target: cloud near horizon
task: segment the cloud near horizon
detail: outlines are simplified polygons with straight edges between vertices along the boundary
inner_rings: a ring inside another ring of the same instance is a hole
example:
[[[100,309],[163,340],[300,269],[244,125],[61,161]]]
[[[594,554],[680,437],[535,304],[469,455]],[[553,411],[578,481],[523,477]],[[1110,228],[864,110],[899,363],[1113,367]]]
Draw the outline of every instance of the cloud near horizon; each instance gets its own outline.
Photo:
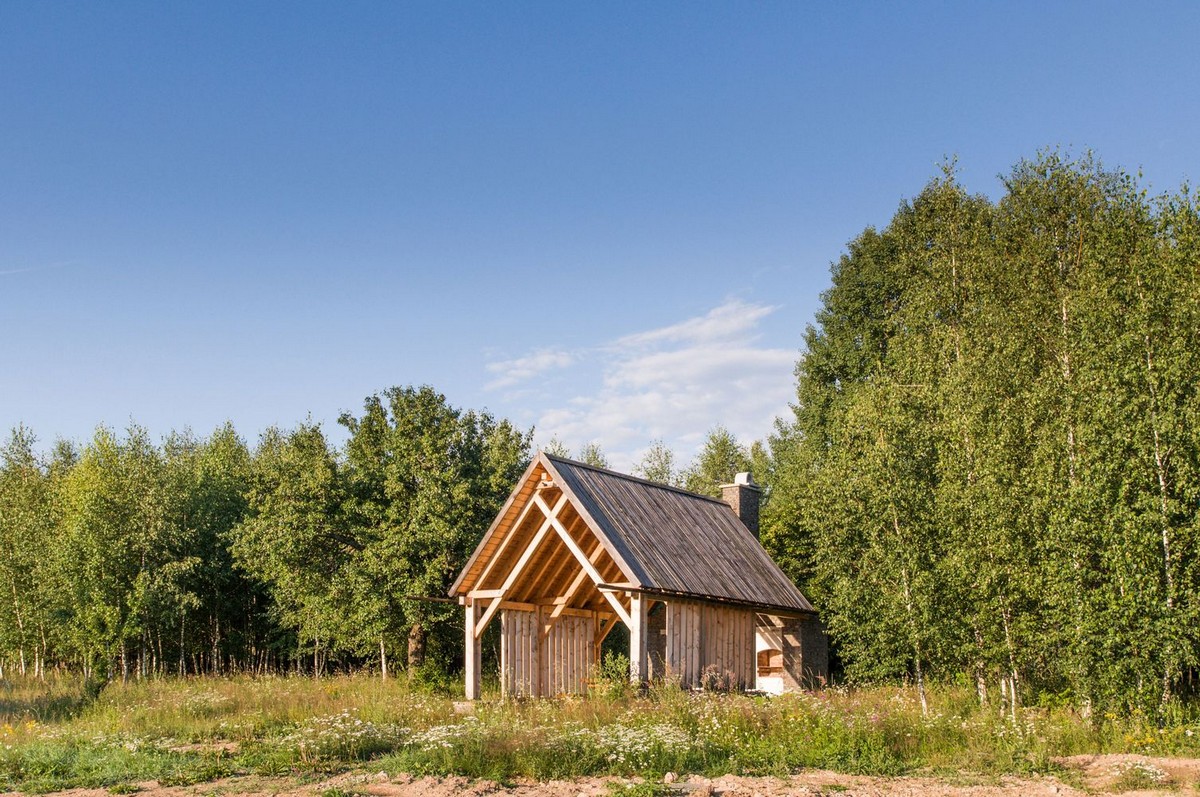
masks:
[[[484,386],[488,390],[511,387],[550,370],[565,368],[575,361],[575,356],[565,350],[543,349],[522,357],[510,360],[489,363],[486,367],[489,372],[500,375]]]
[[[746,444],[771,433],[776,417],[785,414],[794,394],[793,369],[798,354],[793,350],[766,347],[760,341],[759,323],[779,308],[730,299],[707,313],[671,325],[634,333],[583,350],[541,349],[519,358],[489,364],[488,371],[497,375],[487,389],[512,389],[554,370],[571,369],[568,394],[548,395],[545,407],[534,407],[537,444],[542,445],[555,436],[575,452],[585,443],[599,443],[615,469],[627,470],[637,463],[653,439],[663,439],[684,463],[696,454],[708,430],[721,423]],[[581,386],[598,384],[598,388],[585,392]]]

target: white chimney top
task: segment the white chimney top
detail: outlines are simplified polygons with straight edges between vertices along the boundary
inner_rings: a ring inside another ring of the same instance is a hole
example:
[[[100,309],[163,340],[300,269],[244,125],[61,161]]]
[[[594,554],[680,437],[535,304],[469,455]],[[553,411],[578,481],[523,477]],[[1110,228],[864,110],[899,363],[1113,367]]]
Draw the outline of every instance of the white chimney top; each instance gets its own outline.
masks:
[[[755,486],[751,472],[740,472],[735,475],[734,484],[739,485]]]

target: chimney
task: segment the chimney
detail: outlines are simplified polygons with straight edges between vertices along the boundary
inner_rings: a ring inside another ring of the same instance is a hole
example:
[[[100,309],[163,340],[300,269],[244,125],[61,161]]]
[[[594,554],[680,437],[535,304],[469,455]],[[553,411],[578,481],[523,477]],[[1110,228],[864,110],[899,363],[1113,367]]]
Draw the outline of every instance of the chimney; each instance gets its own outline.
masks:
[[[757,539],[759,535],[759,507],[761,495],[761,490],[754,482],[750,472],[741,472],[736,474],[733,484],[721,485],[722,500],[731,506],[734,512]]]

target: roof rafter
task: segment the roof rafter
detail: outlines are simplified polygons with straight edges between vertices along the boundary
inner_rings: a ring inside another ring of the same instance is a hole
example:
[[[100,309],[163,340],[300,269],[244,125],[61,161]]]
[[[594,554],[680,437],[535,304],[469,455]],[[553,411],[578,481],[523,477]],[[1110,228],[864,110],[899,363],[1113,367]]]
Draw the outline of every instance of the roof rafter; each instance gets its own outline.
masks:
[[[542,523],[534,537],[523,552],[515,567],[510,572],[496,597],[492,601],[476,625],[475,632],[476,638],[480,638],[484,630],[500,607],[500,604],[552,527],[553,516],[551,515]],[[555,510],[560,509],[567,499],[565,495],[561,495],[555,505]],[[542,499],[538,508],[548,507]]]

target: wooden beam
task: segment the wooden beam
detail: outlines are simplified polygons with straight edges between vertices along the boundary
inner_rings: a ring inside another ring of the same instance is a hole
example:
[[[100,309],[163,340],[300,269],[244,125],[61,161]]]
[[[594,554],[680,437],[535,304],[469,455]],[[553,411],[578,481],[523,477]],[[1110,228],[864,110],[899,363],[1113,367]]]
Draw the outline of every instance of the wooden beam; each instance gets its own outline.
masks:
[[[602,664],[602,645],[604,641],[618,623],[616,616],[609,613],[596,611],[592,613],[594,620],[593,659],[594,665]],[[601,624],[602,620],[604,624],[602,629]]]
[[[478,580],[470,581],[470,577],[484,552],[492,546],[492,540],[516,501],[531,488],[530,481],[542,464],[541,457],[534,457],[518,481],[517,486],[509,495],[500,511],[490,525],[451,587],[449,595],[456,596],[468,590],[470,586],[479,586]]]
[[[596,646],[600,646],[617,624],[617,616],[606,613],[595,612],[598,617],[595,642]],[[599,625],[599,620],[603,620],[606,624],[602,631]]]
[[[483,584],[493,568],[503,555],[508,545],[518,534],[534,505],[530,500],[525,506],[516,520],[500,543],[496,550],[488,559],[481,574],[475,582],[478,585]]]
[[[563,551],[566,555],[560,559],[555,567],[547,570],[545,578],[541,582],[543,594],[557,596],[561,595],[573,578],[578,568],[574,558],[564,544]],[[569,503],[560,514],[560,518],[570,533],[574,536],[576,528],[581,522],[577,514],[570,511]]]
[[[574,598],[580,586],[588,581],[588,576],[585,570],[580,569],[564,594],[553,599],[550,603],[554,608],[546,618],[542,633],[544,637],[548,634]],[[594,540],[595,545],[588,557],[589,561],[596,563],[604,552],[604,548],[598,540]],[[556,582],[551,582],[550,587],[552,592],[557,591],[558,587]],[[568,556],[567,563],[575,562],[573,556]],[[564,569],[560,567],[554,578],[557,579],[558,573]]]
[[[588,579],[588,573],[581,569],[567,589],[562,597],[556,600],[557,605],[551,616],[551,620],[556,619],[573,599],[580,588]],[[588,558],[594,565],[598,561],[600,557],[604,552],[604,547],[597,542],[596,547]]]
[[[546,515],[560,537],[591,579],[598,585],[603,583],[603,578],[591,561],[583,554],[582,550],[557,517],[557,513],[561,506],[563,499],[552,509],[540,495],[535,495],[534,500]],[[603,593],[605,598],[625,623],[632,629],[630,614],[616,597],[610,593]]]
[[[635,586],[627,582],[618,582],[606,581],[598,584],[598,590],[602,593],[606,592],[649,595],[664,601],[686,601],[715,606],[733,607],[745,610],[751,610],[781,618],[814,619],[818,616],[817,612],[801,609],[791,609],[763,603],[702,594]]]
[[[478,590],[473,590],[467,593],[467,597],[474,599],[491,599],[499,597],[502,595],[502,590],[498,589],[482,589]]]
[[[645,684],[648,679],[648,617],[648,601],[643,596],[635,594],[631,597],[631,605],[629,614],[632,621],[630,625],[630,647],[629,651],[630,667],[630,678],[632,683],[637,686]]]
[[[479,622],[475,632],[477,638],[481,636],[487,625],[498,610],[504,597],[520,575],[547,534],[554,524],[554,518],[551,513],[545,520],[508,575],[500,590],[500,594],[493,599]],[[556,512],[567,500],[565,494],[558,499],[552,512]],[[544,511],[549,509],[539,495],[535,497]]]
[[[478,603],[472,599],[467,599],[465,606],[466,619],[465,624],[465,695],[467,700],[477,700],[480,693],[480,677],[482,653],[480,640],[475,630],[479,615]]]
[[[509,597],[515,600],[537,603],[540,598],[553,594],[546,590],[547,580],[551,575],[573,560],[571,554],[559,540],[555,539],[544,543],[542,551],[530,561],[526,573],[514,587]]]
[[[540,608],[538,604],[505,600],[501,604],[500,608],[528,612],[535,612]],[[584,609],[568,608],[563,611],[563,615],[567,615],[581,617],[592,617],[593,611]],[[611,613],[606,612],[604,616],[611,616]]]
[[[646,583],[645,575],[635,571],[623,557],[621,553],[605,535],[602,528],[589,513],[586,507],[575,495],[569,484],[564,480],[556,479],[559,487],[571,500],[573,508],[578,512],[584,522],[595,534],[627,580],[638,583]],[[557,477],[557,471],[550,460],[545,459],[546,469],[551,476]]]

